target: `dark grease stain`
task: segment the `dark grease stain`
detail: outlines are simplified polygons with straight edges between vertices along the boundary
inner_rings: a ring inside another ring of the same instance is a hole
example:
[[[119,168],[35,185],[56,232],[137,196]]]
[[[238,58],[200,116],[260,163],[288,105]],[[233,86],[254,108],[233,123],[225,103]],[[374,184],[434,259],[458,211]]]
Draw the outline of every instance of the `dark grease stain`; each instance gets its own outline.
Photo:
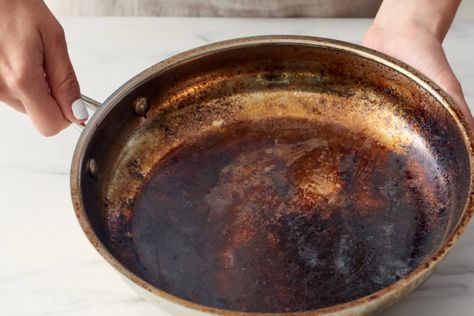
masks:
[[[436,165],[430,166],[426,159],[416,159],[427,155],[412,148],[409,156],[398,154],[366,135],[349,131],[339,126],[323,125],[307,121],[287,118],[254,122],[241,122],[186,142],[159,162],[134,203],[131,233],[142,275],[150,282],[165,291],[200,304],[232,310],[256,312],[279,312],[302,311],[330,306],[359,298],[386,287],[409,273],[430,255],[442,237],[447,221],[436,210],[440,198],[445,196],[441,178],[437,176]]]

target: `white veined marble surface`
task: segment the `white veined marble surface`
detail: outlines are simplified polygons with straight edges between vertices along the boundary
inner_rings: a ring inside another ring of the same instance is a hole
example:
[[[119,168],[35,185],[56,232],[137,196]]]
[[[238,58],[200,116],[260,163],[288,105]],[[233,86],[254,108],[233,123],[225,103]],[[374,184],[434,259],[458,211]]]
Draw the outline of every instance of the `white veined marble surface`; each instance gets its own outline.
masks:
[[[140,316],[167,315],[139,298],[98,254],[84,236],[75,218],[69,194],[69,167],[78,133],[73,127],[53,138],[45,139],[36,134],[26,117],[2,105],[0,113],[0,316],[89,315]],[[211,42],[235,37],[268,34],[309,34],[359,43],[370,20],[270,19],[147,18],[64,18],[62,22],[67,34],[71,56],[84,93],[99,100],[103,100],[125,81],[145,68],[178,52]],[[414,315],[421,316],[472,316],[474,312],[474,227],[471,227],[430,279],[408,298],[380,316]],[[474,20],[455,22],[445,42],[448,57],[465,90],[468,103],[474,104]]]

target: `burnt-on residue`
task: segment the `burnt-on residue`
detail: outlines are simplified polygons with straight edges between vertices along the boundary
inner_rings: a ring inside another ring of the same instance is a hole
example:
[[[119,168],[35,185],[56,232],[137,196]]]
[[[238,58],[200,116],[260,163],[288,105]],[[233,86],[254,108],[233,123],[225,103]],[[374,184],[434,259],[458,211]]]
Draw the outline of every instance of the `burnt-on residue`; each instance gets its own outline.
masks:
[[[405,276],[430,254],[441,239],[447,223],[443,213],[437,213],[446,199],[445,185],[434,161],[422,158],[427,154],[412,148],[403,154],[394,152],[363,133],[353,133],[340,126],[323,125],[303,120],[285,118],[233,124],[218,132],[208,133],[183,144],[161,160],[135,200],[130,234],[142,269],[141,274],[157,287],[183,298],[205,305],[234,310],[258,312],[282,312],[315,309],[349,301],[377,291]]]

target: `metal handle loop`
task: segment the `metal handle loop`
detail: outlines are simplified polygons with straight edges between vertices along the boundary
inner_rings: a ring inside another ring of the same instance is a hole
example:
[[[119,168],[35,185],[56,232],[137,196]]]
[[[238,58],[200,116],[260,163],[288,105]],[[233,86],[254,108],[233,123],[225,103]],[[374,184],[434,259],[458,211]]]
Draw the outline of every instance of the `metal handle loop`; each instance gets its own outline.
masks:
[[[87,96],[81,94],[80,98],[86,105],[87,109],[91,110],[92,112],[96,112],[102,105],[101,103]],[[82,132],[85,126],[85,123],[80,124],[76,123],[73,124],[73,125],[78,131]]]

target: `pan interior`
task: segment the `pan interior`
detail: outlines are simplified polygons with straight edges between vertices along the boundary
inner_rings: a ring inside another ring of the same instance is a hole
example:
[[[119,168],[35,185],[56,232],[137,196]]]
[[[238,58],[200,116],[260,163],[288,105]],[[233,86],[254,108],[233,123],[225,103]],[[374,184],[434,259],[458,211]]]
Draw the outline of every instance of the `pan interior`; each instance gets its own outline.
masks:
[[[263,121],[243,121],[184,143],[163,158],[135,201],[131,229],[134,245],[144,273],[161,289],[201,304],[233,310],[260,312],[284,312],[309,310],[346,302],[382,289],[412,271],[440,241],[446,228],[448,218],[439,216],[436,207],[447,193],[435,163],[425,166],[413,157],[426,155],[421,148],[413,148],[409,155],[399,153],[360,132],[351,131],[337,125],[314,123],[305,119],[279,118]]]
[[[83,177],[87,211],[96,234],[115,257],[131,271],[163,291],[202,305],[237,311],[277,313],[313,310],[351,301],[378,291],[399,280],[430,259],[452,233],[461,217],[469,186],[469,162],[463,139],[450,115],[432,96],[405,77],[382,65],[350,54],[316,47],[282,46],[235,49],[183,63],[148,80],[120,102],[98,128],[97,137],[92,140],[87,155],[96,158],[99,165],[111,166],[96,178]],[[145,117],[135,117],[129,106],[138,96],[146,96],[152,106]]]

